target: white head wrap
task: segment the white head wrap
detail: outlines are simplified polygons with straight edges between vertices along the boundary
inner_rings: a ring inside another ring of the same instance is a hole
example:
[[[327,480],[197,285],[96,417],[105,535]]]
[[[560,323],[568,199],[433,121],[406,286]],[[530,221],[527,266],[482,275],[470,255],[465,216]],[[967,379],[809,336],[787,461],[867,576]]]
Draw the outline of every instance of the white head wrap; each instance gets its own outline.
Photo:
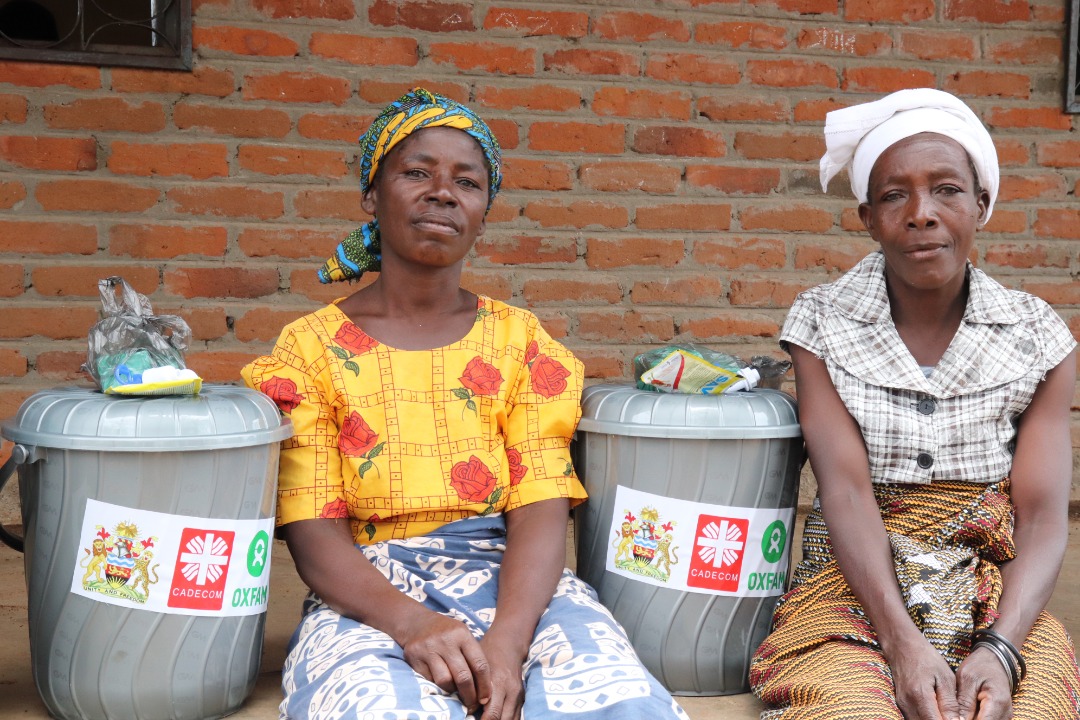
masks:
[[[983,224],[990,218],[999,187],[999,169],[996,151],[989,133],[974,112],[963,102],[949,93],[929,88],[899,90],[879,100],[829,112],[825,123],[826,154],[820,159],[820,177],[823,191],[827,189],[829,180],[846,166],[855,198],[866,203],[870,172],[879,156],[894,143],[919,133],[932,132],[952,138],[964,147],[972,161],[981,187],[989,193],[990,198]]]

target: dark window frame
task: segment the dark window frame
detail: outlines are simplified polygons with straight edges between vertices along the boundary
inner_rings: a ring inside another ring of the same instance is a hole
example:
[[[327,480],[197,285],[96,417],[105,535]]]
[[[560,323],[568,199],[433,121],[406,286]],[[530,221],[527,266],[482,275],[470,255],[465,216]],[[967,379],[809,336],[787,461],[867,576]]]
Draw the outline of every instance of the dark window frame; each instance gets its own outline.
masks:
[[[1067,68],[1065,108],[1065,113],[1080,113],[1080,0],[1071,0],[1070,7],[1070,19],[1066,39],[1066,48]]]
[[[72,27],[66,30],[66,35],[57,41],[27,40],[12,39],[0,33],[0,59],[92,65],[187,70],[192,69],[192,0],[172,0],[166,3],[166,9],[173,9],[179,15],[163,29],[153,29],[151,17],[122,23],[146,30],[165,41],[157,47],[135,45],[101,44],[92,41],[96,28],[87,27],[85,8],[92,4],[101,8],[102,0],[75,0],[77,4],[77,16]]]

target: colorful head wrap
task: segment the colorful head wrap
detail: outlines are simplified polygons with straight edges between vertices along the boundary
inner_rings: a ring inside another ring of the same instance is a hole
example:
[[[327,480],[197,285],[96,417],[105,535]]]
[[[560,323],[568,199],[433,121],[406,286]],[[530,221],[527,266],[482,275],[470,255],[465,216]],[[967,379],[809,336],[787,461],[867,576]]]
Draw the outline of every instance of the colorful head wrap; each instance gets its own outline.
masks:
[[[894,143],[920,133],[931,132],[947,136],[963,146],[971,160],[982,188],[988,192],[990,200],[983,222],[989,220],[999,189],[999,168],[996,150],[989,132],[971,109],[962,101],[947,92],[929,88],[899,90],[879,100],[827,113],[825,128],[826,152],[820,162],[820,177],[823,190],[827,189],[828,181],[842,169],[847,168],[853,193],[860,202],[866,202],[870,172],[879,156]]]
[[[360,139],[362,149],[360,175],[360,190],[366,193],[373,183],[381,160],[399,143],[412,133],[429,127],[451,127],[464,131],[480,144],[487,165],[489,178],[488,205],[489,210],[501,183],[501,151],[497,141],[487,124],[469,108],[445,97],[420,88],[415,88],[384,109]],[[380,270],[381,252],[377,218],[350,233],[317,273],[322,283],[359,278],[364,272]]]

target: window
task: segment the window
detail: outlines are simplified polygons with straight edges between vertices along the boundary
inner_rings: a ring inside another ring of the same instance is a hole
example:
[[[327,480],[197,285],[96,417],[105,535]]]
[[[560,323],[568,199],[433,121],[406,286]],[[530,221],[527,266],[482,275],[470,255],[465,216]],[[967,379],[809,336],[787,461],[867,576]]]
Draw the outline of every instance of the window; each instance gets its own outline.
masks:
[[[1080,34],[1080,0],[1071,0],[1070,19],[1066,44],[1066,53],[1068,69],[1066,83],[1066,92],[1065,111],[1069,113],[1080,113],[1080,42],[1077,41]]]
[[[191,69],[191,0],[0,0],[0,58],[37,61],[182,69]]]

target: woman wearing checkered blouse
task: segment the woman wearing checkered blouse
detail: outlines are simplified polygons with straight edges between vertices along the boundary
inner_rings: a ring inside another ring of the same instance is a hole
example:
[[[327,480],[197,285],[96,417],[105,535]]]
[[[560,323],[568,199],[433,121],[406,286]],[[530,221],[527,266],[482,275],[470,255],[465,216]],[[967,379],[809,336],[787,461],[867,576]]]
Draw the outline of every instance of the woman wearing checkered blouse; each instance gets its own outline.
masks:
[[[1060,623],[1043,610],[1057,579],[1067,537],[1067,510],[1071,480],[1069,408],[1076,377],[1075,340],[1045,301],[1003,287],[970,264],[976,231],[990,218],[999,180],[995,149],[985,127],[964,103],[944,92],[919,88],[828,114],[821,170],[823,189],[835,173],[846,167],[864,225],[880,248],[835,282],[804,292],[794,304],[780,336],[794,363],[803,430],[819,491],[805,529],[803,558],[774,614],[773,631],[755,654],[751,672],[752,690],[768,705],[762,720],[805,718],[925,720],[1054,720],[1080,717],[1080,677],[1069,638]]]

